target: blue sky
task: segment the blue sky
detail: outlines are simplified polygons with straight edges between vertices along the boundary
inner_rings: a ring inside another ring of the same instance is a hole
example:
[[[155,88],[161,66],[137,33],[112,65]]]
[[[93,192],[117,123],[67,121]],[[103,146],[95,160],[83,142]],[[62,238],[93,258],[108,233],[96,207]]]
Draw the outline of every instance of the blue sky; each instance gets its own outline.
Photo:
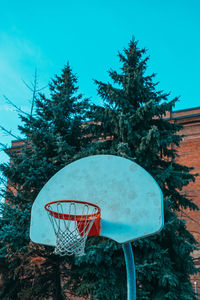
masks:
[[[97,103],[96,87],[91,79],[96,79],[104,81],[108,80],[107,70],[120,68],[117,53],[127,46],[133,35],[139,42],[139,46],[147,48],[150,56],[149,71],[157,73],[156,79],[160,82],[159,87],[173,96],[181,96],[180,100],[175,109],[182,109],[199,106],[199,80],[200,60],[199,56],[200,50],[200,16],[200,0],[170,0],[166,1],[154,0],[98,0],[76,0],[38,1],[13,0],[1,2],[0,32],[0,124],[17,134],[17,127],[19,120],[15,111],[5,102],[3,95],[5,95],[23,109],[29,112],[31,95],[30,91],[24,86],[23,79],[29,84],[33,79],[35,68],[37,68],[40,87],[46,86],[51,78],[62,69],[69,60],[74,72],[78,74],[80,91]],[[9,145],[12,138],[0,132],[0,141]],[[0,161],[6,161],[6,155],[0,151]]]

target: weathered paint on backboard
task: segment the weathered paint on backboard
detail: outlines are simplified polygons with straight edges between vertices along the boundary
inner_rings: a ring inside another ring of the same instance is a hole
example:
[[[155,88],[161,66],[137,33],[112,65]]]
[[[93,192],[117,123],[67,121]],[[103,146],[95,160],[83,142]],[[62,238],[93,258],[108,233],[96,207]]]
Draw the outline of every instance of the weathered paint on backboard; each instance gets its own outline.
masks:
[[[41,190],[33,204],[31,216],[30,238],[33,242],[42,244],[55,246],[56,242],[56,238],[47,214],[44,208],[45,204],[51,201],[62,200],[73,200],[86,201],[98,205],[101,209],[101,231],[100,235],[114,240],[120,243],[124,243],[157,233],[161,230],[164,224],[163,203],[162,193],[158,185],[151,175],[138,165],[130,160],[121,157],[110,155],[94,155],[76,161],[63,168],[50,179]]]

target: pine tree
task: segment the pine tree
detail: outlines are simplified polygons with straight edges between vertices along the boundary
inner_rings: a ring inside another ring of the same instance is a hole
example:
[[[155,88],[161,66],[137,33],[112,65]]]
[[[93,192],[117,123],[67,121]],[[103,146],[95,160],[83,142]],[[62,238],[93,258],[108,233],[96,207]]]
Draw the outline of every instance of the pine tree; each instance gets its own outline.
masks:
[[[0,168],[3,175],[9,179],[9,189],[5,189],[3,192],[6,202],[2,207],[2,217],[0,220],[0,239],[1,243],[0,252],[1,257],[5,258],[9,269],[5,283],[4,289],[0,297],[3,299],[44,299],[52,296],[54,300],[65,299],[61,282],[63,277],[68,276],[70,265],[73,261],[73,258],[65,261],[52,254],[52,248],[34,245],[30,242],[29,234],[30,222],[30,212],[32,204],[40,190],[48,180],[50,178],[65,165],[80,157],[84,153],[83,149],[89,138],[85,134],[83,125],[87,119],[86,115],[89,105],[88,99],[86,99],[78,92],[77,77],[73,73],[68,63],[62,71],[61,75],[54,78],[49,85],[51,95],[47,98],[44,94],[40,94],[35,102],[35,113],[28,116],[20,115],[23,124],[19,128],[20,132],[24,135],[24,145],[19,153],[10,152],[11,164],[1,164]]]
[[[37,100],[35,114],[30,117],[21,116],[23,124],[20,129],[25,136],[25,145],[20,153],[10,153],[12,164],[4,164],[0,166],[3,175],[9,178],[9,183],[15,188],[4,191],[7,202],[2,209],[3,217],[0,221],[0,237],[1,243],[0,254],[9,264],[8,282],[1,294],[2,299],[44,299],[51,296],[55,299],[64,299],[61,281],[66,282],[65,288],[78,295],[90,295],[93,300],[117,300],[126,299],[126,279],[123,253],[120,245],[107,239],[89,238],[87,244],[85,256],[77,259],[73,258],[67,258],[61,259],[53,254],[51,247],[36,246],[30,243],[29,236],[30,211],[32,204],[38,193],[48,179],[64,166],[80,157],[91,154],[104,153],[119,155],[131,159],[145,168],[158,182],[164,194],[165,212],[165,227],[160,234],[133,243],[137,269],[137,298],[146,300],[167,299],[175,300],[180,298],[190,300],[195,299],[189,277],[195,270],[191,254],[195,246],[195,238],[187,231],[185,222],[177,217],[177,213],[181,208],[197,209],[190,199],[181,194],[182,188],[194,180],[194,175],[190,174],[191,169],[176,163],[177,154],[176,150],[182,138],[178,133],[180,125],[170,123],[163,118],[166,112],[171,110],[177,100],[168,101],[169,95],[161,91],[157,91],[157,85],[153,81],[155,75],[146,75],[148,57],[144,57],[146,52],[144,49],[139,49],[135,41],[131,41],[130,46],[119,55],[122,65],[121,74],[111,70],[110,74],[113,84],[96,81],[98,92],[104,101],[104,107],[93,106],[88,116],[88,101],[78,94],[77,79],[68,64],[63,70],[61,76],[57,76],[50,84],[50,98],[42,94]],[[84,123],[89,120],[93,122]]]
[[[93,133],[93,142],[90,146],[91,153],[105,153],[122,156],[136,162],[144,168],[155,178],[164,194],[165,226],[161,233],[132,243],[136,261],[137,281],[137,299],[150,300],[174,300],[179,299],[192,300],[196,299],[190,281],[190,275],[196,272],[191,253],[195,248],[196,241],[192,235],[187,229],[185,221],[177,216],[181,209],[197,210],[197,206],[181,192],[183,187],[195,180],[195,176],[191,174],[192,169],[176,163],[177,149],[183,137],[178,133],[182,127],[177,124],[168,122],[164,117],[167,112],[171,111],[178,99],[168,100],[170,95],[157,89],[157,85],[154,81],[155,74],[147,75],[147,66],[148,58],[145,49],[139,49],[137,41],[132,40],[127,48],[119,56],[122,65],[120,73],[110,69],[109,73],[112,83],[104,83],[100,81],[95,81],[98,88],[98,93],[104,101],[104,107],[94,105],[92,110],[93,122],[90,126]],[[88,254],[78,262],[77,270],[84,279],[85,285],[79,287],[80,291],[86,287],[90,287],[93,291],[92,295],[94,300],[107,299],[125,299],[126,289],[123,255],[119,245],[111,241],[103,241],[97,245],[95,255],[92,247],[88,246]],[[92,260],[92,252],[96,258]]]

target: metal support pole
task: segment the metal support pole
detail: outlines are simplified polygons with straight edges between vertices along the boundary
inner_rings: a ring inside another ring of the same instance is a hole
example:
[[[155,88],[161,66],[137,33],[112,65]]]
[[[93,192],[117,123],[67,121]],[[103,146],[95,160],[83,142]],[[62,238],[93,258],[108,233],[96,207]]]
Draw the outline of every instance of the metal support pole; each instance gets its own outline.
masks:
[[[127,279],[127,300],[136,300],[136,279],[135,268],[134,257],[132,249],[131,243],[125,243],[127,244],[123,244],[122,246],[124,253],[125,261],[126,265]]]
[[[197,296],[197,283],[198,282],[194,281],[195,293]]]

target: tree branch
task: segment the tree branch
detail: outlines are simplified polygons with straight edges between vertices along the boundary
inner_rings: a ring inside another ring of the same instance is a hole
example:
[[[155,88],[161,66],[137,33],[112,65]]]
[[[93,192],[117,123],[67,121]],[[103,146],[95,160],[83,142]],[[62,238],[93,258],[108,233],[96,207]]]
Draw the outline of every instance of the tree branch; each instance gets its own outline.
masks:
[[[23,114],[27,116],[29,116],[29,114],[24,111],[12,102],[9,98],[4,95],[3,96],[4,98],[8,104],[14,107],[16,111]]]
[[[0,124],[0,129],[3,131],[7,134],[8,134],[18,140],[19,140],[23,139],[21,137],[14,134],[13,134],[11,130],[7,130],[6,128],[1,125]]]

